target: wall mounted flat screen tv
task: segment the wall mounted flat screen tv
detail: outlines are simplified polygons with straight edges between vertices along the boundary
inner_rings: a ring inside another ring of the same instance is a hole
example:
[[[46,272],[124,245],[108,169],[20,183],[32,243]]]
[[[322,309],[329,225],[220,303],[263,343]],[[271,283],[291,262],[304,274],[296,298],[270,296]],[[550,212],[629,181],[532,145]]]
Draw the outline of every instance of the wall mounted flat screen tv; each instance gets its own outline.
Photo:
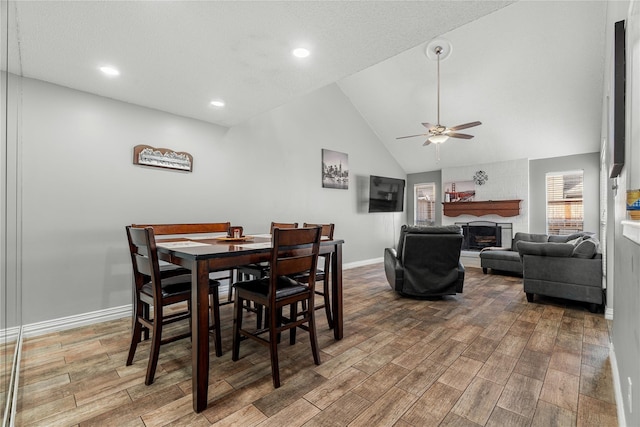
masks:
[[[610,153],[610,179],[619,176],[624,165],[625,157],[625,101],[626,79],[626,65],[625,26],[625,20],[614,23],[614,58],[613,81],[613,135],[609,135]]]
[[[369,198],[369,212],[403,212],[405,180],[401,179],[385,177],[370,175]]]

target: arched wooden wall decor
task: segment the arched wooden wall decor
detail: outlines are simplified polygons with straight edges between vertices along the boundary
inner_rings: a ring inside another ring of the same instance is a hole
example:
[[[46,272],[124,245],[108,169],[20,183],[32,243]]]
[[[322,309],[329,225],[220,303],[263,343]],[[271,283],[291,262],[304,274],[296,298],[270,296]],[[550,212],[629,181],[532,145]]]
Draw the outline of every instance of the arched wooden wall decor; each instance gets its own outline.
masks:
[[[176,152],[170,149],[152,147],[147,145],[138,145],[134,147],[133,160],[133,164],[148,166],[187,171],[191,172],[193,168],[193,157],[189,153],[183,152]]]

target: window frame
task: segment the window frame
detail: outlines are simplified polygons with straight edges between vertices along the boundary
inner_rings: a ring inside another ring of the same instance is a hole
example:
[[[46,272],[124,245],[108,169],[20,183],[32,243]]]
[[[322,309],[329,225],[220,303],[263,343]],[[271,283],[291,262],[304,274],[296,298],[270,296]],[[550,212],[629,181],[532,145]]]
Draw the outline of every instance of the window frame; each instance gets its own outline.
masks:
[[[569,170],[565,171],[547,172],[545,175],[545,230],[548,235],[568,235],[577,232],[584,231],[584,223],[585,219],[584,210],[584,170]],[[578,185],[582,188],[579,197],[566,197],[565,178],[566,176],[580,175],[580,181]],[[550,178],[558,177],[562,176],[562,190],[561,199],[551,200],[550,187],[551,187]],[[550,209],[554,204],[561,207],[560,211],[564,210],[565,214],[562,218],[550,214]],[[582,213],[576,217],[575,212]],[[570,214],[566,215],[567,211]],[[558,222],[562,224],[557,225]]]
[[[413,189],[414,213],[413,220],[413,224],[416,225],[435,225],[436,219],[436,209],[435,205],[437,196],[436,189],[436,182],[426,182],[424,183],[420,183],[414,184]],[[423,224],[418,223],[419,202],[418,197],[418,190],[423,187],[431,187],[433,198],[431,202],[431,219],[427,219]]]

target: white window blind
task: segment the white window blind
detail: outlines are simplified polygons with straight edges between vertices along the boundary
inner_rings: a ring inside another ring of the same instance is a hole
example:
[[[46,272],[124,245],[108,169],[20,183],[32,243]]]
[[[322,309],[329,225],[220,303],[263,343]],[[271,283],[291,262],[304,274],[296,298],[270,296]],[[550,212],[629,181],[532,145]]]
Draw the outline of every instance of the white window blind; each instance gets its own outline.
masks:
[[[568,172],[549,173],[546,175],[547,201],[547,233],[551,235],[566,235],[581,231],[583,231],[584,214],[583,203],[583,171],[572,171]]]
[[[414,189],[415,200],[414,203],[415,208],[414,219],[414,225],[435,225],[435,183],[427,183],[425,184],[415,184]]]

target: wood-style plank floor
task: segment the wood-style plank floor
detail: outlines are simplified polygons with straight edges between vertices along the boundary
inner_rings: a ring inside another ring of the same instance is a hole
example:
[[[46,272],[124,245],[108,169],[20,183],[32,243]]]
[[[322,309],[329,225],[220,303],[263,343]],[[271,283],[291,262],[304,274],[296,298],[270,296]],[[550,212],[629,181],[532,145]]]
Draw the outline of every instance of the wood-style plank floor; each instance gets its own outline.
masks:
[[[538,298],[535,303],[527,303],[520,278],[482,273],[479,269],[468,268],[463,293],[437,301],[414,300],[400,297],[388,287],[381,264],[344,271],[345,331],[343,341],[334,341],[322,311],[317,311],[322,364],[314,365],[306,333],[300,331],[293,347],[285,336],[280,346],[282,387],[273,390],[267,348],[252,342],[242,342],[240,361],[231,361],[231,305],[222,307],[224,356],[217,358],[212,352],[208,409],[199,414],[192,413],[190,341],[182,340],[162,347],[154,385],[144,386],[149,343],[140,344],[133,366],[124,366],[131,332],[129,318],[28,339],[24,342],[17,426],[68,426],[354,426],[618,426],[609,353],[609,325],[602,314],[590,314],[584,306],[566,301]]]

